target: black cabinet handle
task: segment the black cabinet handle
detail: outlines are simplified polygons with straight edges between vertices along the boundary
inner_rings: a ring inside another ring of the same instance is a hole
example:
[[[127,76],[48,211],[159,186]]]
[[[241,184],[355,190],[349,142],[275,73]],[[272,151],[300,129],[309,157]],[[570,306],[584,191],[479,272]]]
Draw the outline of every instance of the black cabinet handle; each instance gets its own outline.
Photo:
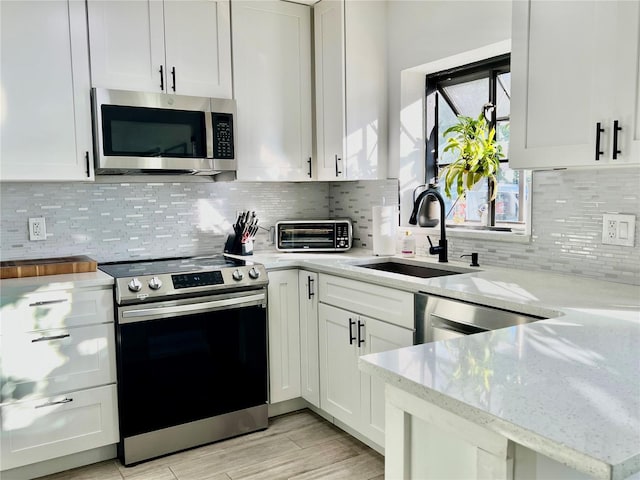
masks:
[[[68,334],[62,334],[60,335],[48,336],[36,338],[31,340],[32,343],[43,342],[45,341],[58,340],[70,337],[72,335]]]
[[[176,82],[175,65],[172,69],[171,73],[172,75],[172,89],[175,93],[176,89]]]
[[[312,159],[310,156],[309,159],[307,161],[309,165],[309,170],[308,174],[309,178],[312,178]]]
[[[46,305],[50,305],[54,304],[63,303],[69,301],[66,299],[58,299],[54,300],[51,300],[37,301],[29,304],[30,307],[38,307]]]
[[[613,123],[613,150],[612,159],[615,160],[618,158],[618,154],[619,154],[623,153],[618,148],[618,132],[622,130],[622,127],[619,126],[619,122],[620,121],[616,120]]]
[[[163,65],[160,65],[159,71],[160,75],[160,87],[161,91],[164,91],[164,80]]]
[[[86,169],[87,178],[88,177],[90,177],[90,164],[89,153],[87,150],[85,153]]]
[[[310,299],[316,294],[312,291],[312,287],[314,280],[311,276],[308,276],[308,299]]]
[[[358,321],[358,347],[362,347],[361,346],[365,341],[362,337],[362,328],[363,328],[365,324],[359,320]]]
[[[43,404],[37,405],[34,407],[35,409],[47,407],[52,406],[69,403],[73,401],[73,398],[67,398],[65,397],[64,399],[59,401],[49,402]]]
[[[335,157],[335,169],[336,177],[340,177],[339,176],[342,172],[343,171],[339,170],[338,163],[341,159],[336,154]]]
[[[596,128],[596,133],[595,154],[595,159],[596,161],[600,160],[600,155],[604,155],[604,152],[600,150],[601,133],[604,133],[605,129],[601,127],[601,123],[597,121]]]
[[[353,345],[353,343],[356,339],[356,338],[353,334],[353,325],[354,327],[356,322],[349,318],[349,333],[350,339],[349,341],[350,345]]]

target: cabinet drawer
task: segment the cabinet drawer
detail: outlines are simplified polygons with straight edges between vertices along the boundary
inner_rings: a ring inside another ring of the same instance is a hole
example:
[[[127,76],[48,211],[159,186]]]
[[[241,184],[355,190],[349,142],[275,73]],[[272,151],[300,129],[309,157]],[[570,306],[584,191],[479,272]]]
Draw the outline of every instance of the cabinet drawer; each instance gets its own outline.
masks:
[[[45,330],[0,336],[0,351],[2,355],[1,374],[4,383],[0,396],[0,402],[17,401],[59,394],[63,392],[114,383],[116,378],[115,361],[115,342],[114,323],[64,329]]]
[[[6,470],[115,443],[119,440],[117,421],[116,385],[110,385],[37,400],[6,405],[0,408],[2,426],[0,448],[2,469]]]
[[[336,306],[354,312],[372,317],[410,329],[414,329],[414,301],[413,294],[364,282],[328,275],[320,275],[319,287],[319,298],[320,302]]]
[[[60,328],[66,328],[84,325],[113,322],[114,318],[113,302],[111,289],[86,291],[68,290],[34,293],[15,298],[2,296],[1,301],[0,335],[9,335],[15,333]]]

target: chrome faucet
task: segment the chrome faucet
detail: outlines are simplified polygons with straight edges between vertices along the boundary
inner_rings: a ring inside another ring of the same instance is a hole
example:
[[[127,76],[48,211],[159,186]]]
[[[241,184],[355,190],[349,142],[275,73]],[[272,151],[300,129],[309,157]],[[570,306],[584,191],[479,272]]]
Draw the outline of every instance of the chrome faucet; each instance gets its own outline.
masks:
[[[417,225],[417,216],[421,203],[426,197],[431,196],[435,198],[439,202],[440,208],[440,228],[441,232],[438,246],[434,246],[428,236],[427,236],[430,246],[429,253],[433,255],[438,254],[439,258],[439,262],[448,263],[448,250],[445,227],[445,207],[444,200],[439,191],[434,188],[429,188],[419,194],[414,203],[414,207],[409,220],[409,224],[413,225]]]

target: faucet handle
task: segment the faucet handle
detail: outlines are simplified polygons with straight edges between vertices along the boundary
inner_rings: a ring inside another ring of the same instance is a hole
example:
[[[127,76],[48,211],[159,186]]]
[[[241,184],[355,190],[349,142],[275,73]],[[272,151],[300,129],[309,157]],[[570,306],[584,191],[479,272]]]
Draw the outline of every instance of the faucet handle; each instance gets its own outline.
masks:
[[[430,247],[429,249],[429,253],[433,255],[439,253],[441,247],[439,246],[434,246],[429,236],[427,234],[427,239],[429,243]]]

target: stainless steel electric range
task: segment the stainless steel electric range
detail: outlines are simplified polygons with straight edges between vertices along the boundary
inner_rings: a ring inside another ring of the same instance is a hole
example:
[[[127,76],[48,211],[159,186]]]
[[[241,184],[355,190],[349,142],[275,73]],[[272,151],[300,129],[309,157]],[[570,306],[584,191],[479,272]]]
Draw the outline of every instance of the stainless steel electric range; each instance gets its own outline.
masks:
[[[99,269],[115,278],[115,285],[119,421],[121,439],[118,450],[120,461],[127,466],[156,457],[237,435],[267,428],[267,303],[266,288],[268,280],[264,265],[222,256],[213,256],[99,264]]]

